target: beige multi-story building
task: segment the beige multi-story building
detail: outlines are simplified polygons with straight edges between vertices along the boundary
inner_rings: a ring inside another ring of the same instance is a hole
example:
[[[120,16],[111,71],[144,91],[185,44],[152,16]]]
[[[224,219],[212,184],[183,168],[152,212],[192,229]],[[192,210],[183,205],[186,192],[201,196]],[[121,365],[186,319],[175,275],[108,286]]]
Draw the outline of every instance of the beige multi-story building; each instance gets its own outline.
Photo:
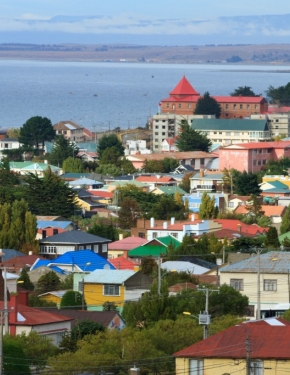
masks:
[[[55,130],[57,135],[62,135],[67,139],[74,142],[78,143],[79,142],[84,142],[90,140],[94,140],[94,134],[87,129],[70,120],[66,121],[61,121],[54,125],[53,126],[54,130]]]

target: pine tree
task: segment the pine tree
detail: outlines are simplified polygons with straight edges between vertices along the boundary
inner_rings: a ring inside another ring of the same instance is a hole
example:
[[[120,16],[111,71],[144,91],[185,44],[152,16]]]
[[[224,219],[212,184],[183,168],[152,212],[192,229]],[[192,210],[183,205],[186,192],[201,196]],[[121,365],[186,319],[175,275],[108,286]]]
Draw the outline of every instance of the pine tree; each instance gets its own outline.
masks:
[[[195,109],[193,114],[208,115],[215,115],[217,119],[218,118],[220,117],[221,113],[221,107],[217,101],[212,97],[210,96],[209,92],[204,92],[206,93],[202,96],[204,97],[199,98]]]
[[[204,135],[199,131],[196,130],[191,127],[187,121],[182,121],[179,125],[180,132],[177,138],[176,145],[179,151],[203,151],[208,152],[210,147],[211,147],[211,141]]]
[[[23,283],[21,283],[21,287],[28,290],[34,290],[34,285],[31,281],[29,276],[25,267],[21,270],[20,276],[18,280],[18,282],[21,281],[23,281]]]
[[[280,246],[280,244],[278,236],[278,232],[276,228],[271,226],[268,231],[266,235],[265,244],[266,247],[271,249],[272,248],[279,248]]]
[[[39,294],[42,294],[47,292],[59,290],[61,283],[60,279],[54,271],[49,271],[44,275],[39,278],[36,289]]]

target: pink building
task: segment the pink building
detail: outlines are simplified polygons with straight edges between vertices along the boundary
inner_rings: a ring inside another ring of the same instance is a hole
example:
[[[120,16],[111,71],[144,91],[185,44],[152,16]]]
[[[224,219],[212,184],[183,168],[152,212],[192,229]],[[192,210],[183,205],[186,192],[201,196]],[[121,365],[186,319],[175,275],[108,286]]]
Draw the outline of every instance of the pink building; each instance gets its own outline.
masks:
[[[290,157],[290,142],[282,141],[275,142],[256,142],[244,144],[237,144],[219,148],[219,166],[220,170],[228,169],[229,170],[233,168],[239,171],[254,172],[260,171],[268,162],[270,159],[277,160],[283,157]]]

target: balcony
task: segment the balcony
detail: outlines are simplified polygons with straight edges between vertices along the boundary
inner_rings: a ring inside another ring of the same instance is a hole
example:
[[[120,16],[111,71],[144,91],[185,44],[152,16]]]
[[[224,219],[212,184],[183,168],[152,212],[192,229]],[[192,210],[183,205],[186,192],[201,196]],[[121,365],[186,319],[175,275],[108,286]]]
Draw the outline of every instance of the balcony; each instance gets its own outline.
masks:
[[[197,185],[196,188],[197,191],[216,191],[216,186],[214,185]]]

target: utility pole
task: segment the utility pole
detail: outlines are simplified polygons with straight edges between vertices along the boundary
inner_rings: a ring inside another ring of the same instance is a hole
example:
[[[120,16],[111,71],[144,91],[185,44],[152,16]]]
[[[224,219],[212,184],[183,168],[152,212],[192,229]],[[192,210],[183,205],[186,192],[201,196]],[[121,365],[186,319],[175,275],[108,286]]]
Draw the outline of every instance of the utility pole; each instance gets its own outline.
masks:
[[[211,289],[203,287],[203,288],[198,287],[197,291],[201,291],[205,293],[206,301],[205,306],[205,310],[202,314],[202,311],[199,315],[199,324],[204,325],[204,330],[203,339],[206,339],[208,336],[208,326],[210,323],[210,315],[208,314],[209,306],[209,297],[212,293],[217,292],[219,293],[219,289]]]
[[[7,269],[8,268],[4,267],[4,317],[5,331],[4,329],[5,334],[8,334],[9,330],[8,325],[8,306],[7,289]]]
[[[260,255],[262,251],[262,249],[256,249],[257,254],[258,264],[257,269],[258,267],[257,274],[257,303],[256,316],[256,320],[262,319],[261,318],[261,298],[260,281]]]
[[[158,296],[162,295],[161,294],[161,258],[159,255],[158,262]]]
[[[4,364],[3,357],[3,321],[4,315],[2,310],[0,313],[1,324],[0,325],[0,375],[4,374],[3,373],[3,362]]]
[[[249,338],[249,334],[247,332],[246,345],[246,375],[250,375],[251,373],[250,363],[250,359],[251,343]]]

